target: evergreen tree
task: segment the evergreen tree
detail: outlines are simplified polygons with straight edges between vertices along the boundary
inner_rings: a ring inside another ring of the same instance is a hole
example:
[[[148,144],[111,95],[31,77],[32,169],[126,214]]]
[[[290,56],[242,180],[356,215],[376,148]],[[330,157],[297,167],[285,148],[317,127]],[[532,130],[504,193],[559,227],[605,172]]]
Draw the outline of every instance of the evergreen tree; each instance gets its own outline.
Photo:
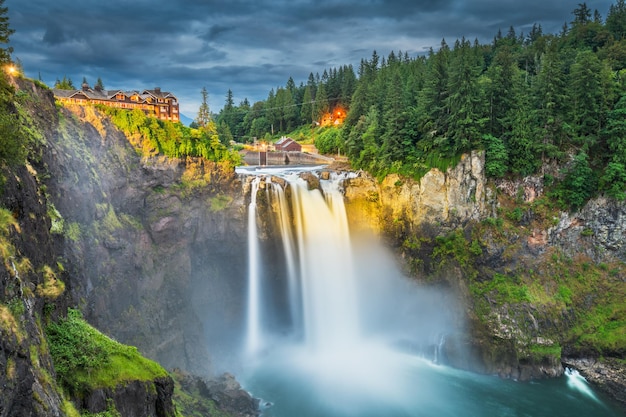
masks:
[[[424,133],[433,134],[439,136],[445,135],[447,131],[450,116],[449,97],[450,92],[449,87],[449,78],[450,50],[445,40],[442,40],[440,49],[435,53],[431,50],[429,55],[428,68],[425,77],[425,82],[421,96],[420,105],[425,118],[423,124]]]
[[[325,84],[321,83],[318,87],[313,110],[313,114],[316,122],[320,122],[325,115],[328,114],[330,110],[328,100]]]
[[[56,89],[70,90],[74,90],[76,89],[70,77],[64,76],[62,80],[56,80],[54,87]]]
[[[201,91],[202,98],[202,102],[199,108],[197,117],[195,121],[197,125],[201,128],[207,127],[210,121],[211,123],[211,115],[208,103],[208,92],[204,86]]]
[[[404,155],[408,153],[410,146],[409,142],[404,150],[404,144],[403,135],[405,119],[405,108],[402,97],[403,84],[398,71],[393,71],[383,108],[384,113],[383,118],[385,125],[384,133],[382,135],[382,142],[381,153],[382,163],[387,167],[395,161],[401,161]]]
[[[488,76],[490,80],[487,90],[489,101],[489,130],[491,134],[497,137],[503,137],[506,133],[510,131],[512,123],[511,115],[518,101],[517,90],[515,85],[518,77],[518,71],[516,63],[510,47],[507,44],[498,48],[488,72]]]
[[[589,165],[588,156],[584,151],[580,151],[575,157],[570,167],[565,172],[565,177],[560,188],[561,201],[574,210],[580,209],[583,205],[593,194],[596,189],[597,183],[597,179]]]
[[[270,92],[266,101],[266,117],[270,127],[271,134],[273,135],[275,128],[278,128],[280,115],[280,111],[277,105],[276,100],[274,89],[273,88]]]
[[[312,124],[314,120],[313,113],[313,109],[312,88],[308,84],[305,88],[303,97],[302,102],[301,111],[301,115],[300,119],[303,124],[308,125]]]
[[[469,42],[464,39],[456,42],[453,58],[453,64],[448,83],[450,94],[448,99],[450,111],[448,137],[440,146],[444,154],[451,156],[467,151],[478,145],[482,136],[482,126],[486,120],[482,113],[482,109],[484,101],[478,83],[478,78],[482,65],[477,61],[476,56]]]
[[[606,28],[618,42],[626,37],[626,0],[618,0],[615,4],[611,5],[606,19]]]
[[[579,143],[589,146],[594,144],[600,131],[601,124],[603,116],[603,84],[602,77],[604,73],[602,64],[594,53],[588,50],[583,50],[576,56],[576,61],[572,66],[569,81],[572,111],[570,119],[575,129],[575,133]]]
[[[558,52],[558,43],[555,39],[548,43],[546,51],[539,60],[539,72],[533,88],[535,100],[536,123],[540,133],[541,141],[540,148],[543,160],[559,157],[561,151],[561,146],[564,142],[566,134],[563,128],[565,119],[567,98],[565,77]]]
[[[7,45],[10,41],[10,37],[15,31],[9,27],[8,7],[4,6],[5,0],[0,0],[0,44]],[[13,51],[12,47],[6,46],[8,47],[0,47],[0,64],[6,64],[11,62],[11,55]]]
[[[508,170],[508,153],[505,145],[502,140],[491,135],[489,134],[483,136],[483,142],[485,149],[485,172],[486,176],[496,178],[503,177]]]

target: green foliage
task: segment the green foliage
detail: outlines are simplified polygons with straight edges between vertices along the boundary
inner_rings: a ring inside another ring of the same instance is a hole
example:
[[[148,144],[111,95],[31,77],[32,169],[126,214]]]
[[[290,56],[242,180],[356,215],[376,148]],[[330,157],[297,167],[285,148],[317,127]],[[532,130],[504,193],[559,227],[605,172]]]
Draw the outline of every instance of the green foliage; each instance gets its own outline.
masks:
[[[63,234],[64,224],[65,223],[64,219],[60,213],[51,201],[48,201],[47,210],[47,214],[51,221],[51,225],[50,232],[53,234]]]
[[[151,156],[161,154],[172,158],[195,157],[202,157],[208,160],[233,166],[241,164],[241,157],[238,152],[228,148],[220,142],[215,123],[209,120],[206,125],[197,129],[193,129],[183,125],[146,116],[140,109],[130,111],[103,106],[99,106],[99,109],[109,115],[114,124],[128,136],[134,146],[142,155]]]
[[[57,79],[55,82],[54,87],[55,89],[70,90],[74,90],[76,89],[71,79],[65,75],[64,75],[62,80]]]
[[[19,122],[16,115],[3,112],[0,109],[0,165],[5,164],[11,166],[19,165],[24,163],[26,155],[26,148],[22,139],[22,134]]]
[[[590,166],[588,160],[589,159],[586,153],[582,151],[575,156],[570,167],[565,172],[564,180],[558,188],[556,194],[564,206],[569,207],[574,210],[581,208],[586,201],[592,196],[597,189],[597,178]]]
[[[561,359],[562,347],[558,344],[546,345],[532,344],[529,349],[531,354],[535,359],[540,360],[547,357],[550,358],[554,358]]]
[[[474,256],[482,253],[482,249],[477,241],[469,243],[461,230],[456,230],[444,236],[438,236],[434,239],[436,244],[433,250],[432,257],[440,260],[440,264],[444,264],[449,259],[454,259],[460,266],[465,268],[471,266],[471,262]]]
[[[318,136],[315,140],[315,145],[318,150],[321,154],[335,154],[341,152],[345,153],[343,140],[341,138],[341,130],[336,127],[328,127],[321,130]]]
[[[502,140],[491,135],[483,135],[483,142],[485,149],[485,174],[489,177],[493,177],[498,178],[504,176],[508,169],[508,153],[505,145]]]
[[[172,376],[175,384],[173,398],[176,408],[181,417],[204,417],[208,416],[215,417],[230,417],[231,415],[219,409],[214,401],[207,397],[197,384],[183,384],[181,383],[187,376],[180,371],[174,369]]]
[[[499,273],[495,273],[491,279],[483,282],[474,282],[469,285],[474,295],[483,297],[487,296],[491,299],[501,304],[508,303],[519,303],[532,301],[529,289],[526,285],[520,283],[517,277],[512,277]]]
[[[232,197],[231,197],[227,195],[220,194],[210,199],[210,211],[213,212],[218,212],[223,210],[229,206],[232,201]]]
[[[4,6],[5,0],[0,0],[0,44],[8,44],[10,36],[14,33],[14,30],[9,27],[8,8]],[[5,64],[10,62],[10,56],[13,51],[13,47],[4,47],[0,49],[0,64]]]
[[[626,310],[623,305],[623,300],[616,300],[612,302],[604,305],[597,305],[593,308],[588,310],[582,309],[579,312],[579,324],[573,329],[572,334],[577,341],[578,345],[594,350],[599,354],[613,354],[622,355],[625,353],[626,339]]]
[[[61,319],[57,322],[50,323],[46,328],[50,350],[59,383],[64,387],[69,390],[71,395],[79,395],[95,388],[114,387],[125,382],[134,380],[147,381],[167,375],[166,371],[156,363],[141,356],[135,347],[123,345],[102,334],[86,322],[78,310],[69,309],[66,318]]]
[[[123,417],[115,407],[115,405],[112,399],[107,399],[107,407],[105,411],[97,413],[91,413],[87,412],[82,414],[81,417]]]

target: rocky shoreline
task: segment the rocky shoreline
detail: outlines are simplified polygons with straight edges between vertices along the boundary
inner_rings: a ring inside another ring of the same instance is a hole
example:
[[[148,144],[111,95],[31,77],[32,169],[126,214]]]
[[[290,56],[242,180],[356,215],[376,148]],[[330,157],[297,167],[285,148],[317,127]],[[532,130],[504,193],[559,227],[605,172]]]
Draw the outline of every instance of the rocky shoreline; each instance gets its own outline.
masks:
[[[611,358],[600,360],[596,358],[563,358],[563,366],[578,370],[583,377],[590,383],[620,403],[626,411],[626,362]]]

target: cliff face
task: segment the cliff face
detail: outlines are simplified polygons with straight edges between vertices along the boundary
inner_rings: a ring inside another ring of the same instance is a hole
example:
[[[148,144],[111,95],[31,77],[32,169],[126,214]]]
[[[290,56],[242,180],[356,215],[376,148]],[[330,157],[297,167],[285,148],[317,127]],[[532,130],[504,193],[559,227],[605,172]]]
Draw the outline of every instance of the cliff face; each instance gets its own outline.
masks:
[[[54,150],[46,161],[50,174],[49,193],[65,224],[64,256],[69,260],[72,275],[82,278],[76,284],[76,295],[84,301],[84,313],[91,323],[125,343],[139,347],[142,352],[170,369],[179,368],[207,376],[214,371],[209,358],[210,332],[202,322],[207,315],[226,317],[239,314],[240,306],[228,304],[229,285],[237,286],[237,277],[245,277],[245,263],[241,263],[241,254],[245,247],[244,213],[237,179],[233,173],[201,160],[141,159],[130,145],[127,138],[90,108],[77,107],[62,110],[63,123],[53,145]]]
[[[353,227],[357,229],[367,224],[373,231],[392,237],[397,234],[416,229],[422,224],[438,224],[443,226],[452,227],[471,221],[476,221],[492,215],[494,199],[486,185],[484,173],[484,155],[477,151],[464,156],[455,168],[445,173],[435,169],[430,170],[420,181],[402,179],[396,175],[389,175],[379,184],[371,177],[364,175],[348,180],[345,188],[349,214]]]
[[[0,416],[36,416],[67,415],[74,408],[58,387],[44,329],[48,320],[54,320],[70,306],[80,306],[89,321],[122,342],[136,344],[143,353],[171,367],[178,366],[206,375],[210,369],[205,331],[190,301],[194,279],[207,281],[207,273],[197,278],[190,272],[194,266],[203,266],[231,249],[227,242],[237,241],[237,235],[224,227],[224,218],[237,218],[237,214],[228,213],[235,176],[197,161],[179,161],[141,160],[123,135],[102,120],[93,109],[73,109],[57,108],[51,93],[27,81],[16,79],[18,106],[28,129],[36,139],[27,166],[2,171],[7,180],[0,198],[6,214],[1,223],[0,237],[3,263],[0,272]],[[86,397],[82,406],[93,412],[105,411],[111,399],[117,410],[128,416],[168,416],[174,414],[172,399],[173,381],[168,377],[153,381],[131,381],[115,387],[95,391]],[[212,180],[227,187],[228,195],[215,188],[201,186]]]

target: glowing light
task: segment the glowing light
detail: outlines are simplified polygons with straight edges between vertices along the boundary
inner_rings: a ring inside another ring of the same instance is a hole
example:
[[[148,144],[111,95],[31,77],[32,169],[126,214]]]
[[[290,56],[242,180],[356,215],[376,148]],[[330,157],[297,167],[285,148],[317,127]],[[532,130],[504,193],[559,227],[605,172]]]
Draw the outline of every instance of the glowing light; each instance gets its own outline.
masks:
[[[14,75],[17,71],[16,67],[12,65],[11,65],[6,68],[6,69],[9,74],[10,75]]]

